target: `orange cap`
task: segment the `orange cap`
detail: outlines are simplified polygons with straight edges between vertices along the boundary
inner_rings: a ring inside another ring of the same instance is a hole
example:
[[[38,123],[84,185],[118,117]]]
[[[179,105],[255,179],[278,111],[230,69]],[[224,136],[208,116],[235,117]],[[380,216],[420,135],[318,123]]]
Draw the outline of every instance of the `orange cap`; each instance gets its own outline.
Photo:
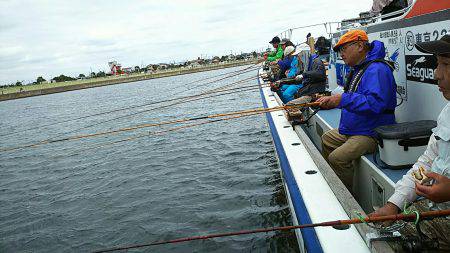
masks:
[[[341,36],[338,42],[333,48],[333,49],[336,53],[344,44],[355,41],[368,41],[368,36],[366,32],[362,30],[351,30]]]

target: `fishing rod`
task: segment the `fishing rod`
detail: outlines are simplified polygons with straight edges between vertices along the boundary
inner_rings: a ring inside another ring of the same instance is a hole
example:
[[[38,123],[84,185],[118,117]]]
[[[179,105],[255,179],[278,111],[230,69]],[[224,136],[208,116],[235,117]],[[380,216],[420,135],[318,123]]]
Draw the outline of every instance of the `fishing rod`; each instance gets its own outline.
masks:
[[[214,120],[210,120],[208,121],[195,124],[180,126],[182,127],[171,128],[166,130],[154,132],[149,132],[145,134],[141,135],[134,136],[129,138],[117,141],[104,143],[99,145],[95,145],[90,147],[76,150],[76,151],[69,154],[67,155],[73,155],[77,153],[82,151],[86,151],[92,149],[101,148],[107,146],[113,145],[114,144],[141,138],[146,137],[150,135],[156,135],[181,129],[189,128],[195,126],[223,121],[238,118],[261,114],[259,113],[253,113],[255,114],[248,113],[250,114],[241,115],[233,117]],[[185,101],[179,101],[179,102],[168,105],[167,106],[175,105],[176,104],[182,103]],[[62,155],[57,155],[52,158],[66,156],[66,154]],[[257,85],[257,90],[258,88],[266,86],[260,85],[262,86]],[[197,98],[199,99],[194,99],[196,100],[203,99],[205,98]],[[231,93],[226,93],[228,94],[233,93],[235,92],[229,92]],[[216,96],[223,95],[221,94],[220,94]],[[254,90],[252,89],[247,89],[250,90]],[[192,101],[194,100],[189,100]]]
[[[137,139],[149,136],[150,135],[157,135],[182,129],[190,128],[196,126],[197,126],[224,121],[246,117],[258,115],[265,113],[276,111],[278,110],[276,109],[272,110],[272,108],[268,109],[270,110],[264,111],[257,111],[241,114],[240,115],[223,118],[212,120],[210,120],[198,123],[181,126],[164,130],[160,131],[153,132],[149,132],[144,134],[131,137],[117,141],[106,143],[109,144],[114,144]],[[102,146],[99,147],[103,147],[103,144]]]
[[[3,137],[19,133],[23,133],[25,131],[36,130],[47,127],[59,124],[67,123],[72,122],[78,120],[89,118],[102,115],[118,112],[131,109],[147,106],[168,102],[185,99],[192,97],[198,96],[202,94],[209,92],[207,91],[202,93],[194,95],[178,97],[176,98],[162,100],[158,101],[154,101],[149,103],[144,103],[144,104],[125,107],[120,108],[108,111],[92,114],[65,120],[55,122],[38,126],[28,128],[8,133],[0,134],[0,137]],[[240,81],[234,82],[236,83],[243,82],[243,80],[238,80]],[[249,80],[254,78],[255,77],[251,77],[247,79]]]
[[[301,229],[319,227],[324,227],[365,223],[375,223],[389,221],[397,221],[401,220],[406,221],[413,221],[419,218],[422,219],[431,219],[439,217],[450,216],[450,208],[445,210],[430,211],[419,213],[389,215],[376,217],[357,218],[345,220],[337,220],[318,223],[307,224],[291,226],[275,227],[266,228],[251,230],[246,230],[235,232],[231,232],[188,237],[164,241],[160,241],[149,243],[132,245],[130,246],[124,246],[101,250],[94,251],[94,253],[101,253],[140,248],[165,244],[170,244],[198,240],[204,240],[212,238],[233,236],[260,233],[264,233],[276,231],[283,231],[297,229]]]
[[[75,152],[70,153],[67,155],[59,155],[52,157],[70,156],[75,154],[79,152],[106,147],[109,146],[128,141],[132,141],[138,139],[146,137],[153,135],[160,135],[166,133],[184,129],[191,128],[197,126],[203,125],[225,121],[246,117],[257,115],[261,114],[256,112],[252,113],[240,115],[224,118],[212,120],[210,120],[198,123],[185,125],[167,129],[166,130],[158,131],[150,131],[147,133],[130,137],[125,139],[117,140],[119,141],[106,142],[99,145],[95,145],[85,148],[76,150]]]
[[[234,75],[228,76],[226,76],[222,78],[210,81],[203,84],[198,85],[190,87],[187,89],[183,91],[178,92],[180,93],[175,93],[175,95],[177,95],[184,92],[189,91],[193,89],[205,86],[209,84],[224,80],[229,78],[244,74],[250,72],[255,71],[259,66],[258,67],[241,72]]]
[[[179,101],[164,105],[128,114],[101,121],[85,126],[72,130],[56,135],[50,138],[51,139],[56,138],[76,132],[102,124],[121,119],[134,116],[140,114],[152,111],[156,111],[165,108],[171,107],[175,105],[184,104],[190,102],[222,96],[237,93],[245,92],[254,90],[259,89],[260,85],[250,85],[246,86],[242,86],[234,88],[216,90],[214,91],[206,92],[196,95],[191,96],[187,96],[183,98],[185,100],[175,99]]]
[[[258,62],[248,67],[243,69],[230,72],[224,73],[214,76],[201,79],[196,80],[188,83],[185,85],[189,85],[193,83],[197,83],[201,82],[215,78],[226,75],[236,73],[247,70],[253,68],[259,64],[263,62],[264,61],[258,61]]]
[[[311,107],[319,105],[318,101],[313,103],[309,103],[292,105],[288,105],[269,108],[257,108],[238,111],[215,114],[203,116],[167,121],[156,123],[152,123],[142,124],[114,130],[110,131],[98,132],[90,134],[72,136],[64,138],[52,140],[48,139],[36,143],[8,148],[0,149],[0,151],[11,151],[19,149],[35,147],[47,144],[88,138],[130,131],[138,129],[165,125],[181,123],[191,121],[195,121],[199,120],[217,118],[250,113],[257,112],[263,113],[282,110],[288,109],[292,109],[304,107]]]

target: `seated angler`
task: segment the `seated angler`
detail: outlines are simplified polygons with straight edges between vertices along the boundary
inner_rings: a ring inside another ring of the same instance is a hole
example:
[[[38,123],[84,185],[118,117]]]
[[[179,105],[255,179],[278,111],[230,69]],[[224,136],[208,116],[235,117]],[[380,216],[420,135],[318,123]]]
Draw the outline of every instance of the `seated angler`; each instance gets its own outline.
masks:
[[[278,80],[285,77],[285,73],[284,69],[280,69],[280,68],[279,64],[277,64],[281,59],[277,59],[277,60],[269,62],[270,66],[271,64],[271,69],[273,74],[273,78],[272,81]],[[285,51],[286,47],[291,46],[295,48],[295,45],[288,39],[285,38],[281,40],[279,44],[280,45],[282,50]],[[283,52],[283,60],[285,57],[284,53]]]
[[[427,211],[431,209],[450,209],[450,102],[447,102],[447,104],[441,112],[437,121],[437,127],[433,129],[433,133],[430,138],[426,151],[420,156],[418,160],[408,172],[396,184],[394,193],[385,205],[370,215],[372,217],[377,216],[397,214],[408,204],[416,200],[418,196],[422,196],[426,198],[413,204],[412,208],[420,212]],[[425,53],[431,53],[437,56],[438,65],[434,76],[438,81],[439,89],[447,101],[450,101],[450,39],[450,35],[445,35],[438,41],[427,42],[416,44],[417,49]],[[439,218],[431,220],[425,220],[420,223],[421,230],[429,240],[436,240],[440,251],[450,251],[450,220],[446,218]],[[414,231],[414,228],[406,227],[400,231],[405,234]],[[422,174],[420,170],[427,171]],[[429,184],[431,178],[433,183]]]
[[[286,38],[285,38],[281,40],[280,45],[281,45],[283,50],[285,50],[286,47],[291,46],[296,47],[295,44],[288,39]]]
[[[283,49],[280,43],[281,42],[279,37],[275,37],[268,43],[272,44],[272,45],[275,50],[269,53],[264,54],[264,59],[268,62],[275,62],[279,60],[283,57]]]
[[[303,86],[300,80],[295,79],[298,75],[300,71],[299,64],[299,60],[297,56],[300,51],[295,51],[294,47],[288,46],[285,51],[285,55],[287,54],[286,58],[290,58],[290,66],[285,71],[285,75],[287,79],[283,79],[276,82],[275,87],[277,87],[279,95],[283,102],[284,103],[291,101],[294,97],[295,92]],[[280,60],[279,64],[281,69],[284,69],[288,66],[282,66],[282,62]]]
[[[269,64],[273,65],[277,65],[277,66],[279,73],[277,77],[276,76],[276,80],[279,80],[285,77],[287,72],[291,67],[292,62],[295,57],[291,54],[293,54],[295,50],[295,47],[291,46],[289,46],[285,48],[284,52],[284,56],[282,60],[278,60],[277,62],[272,62]],[[297,64],[296,65],[294,61],[295,68],[298,63],[296,60]]]
[[[321,59],[320,59],[318,53],[311,56],[311,61],[308,67],[308,70],[296,76],[293,81],[287,81],[293,84],[287,84],[282,86],[286,86],[285,90],[282,96],[285,103],[292,101],[299,90],[306,87],[317,84],[317,85],[321,85],[323,90],[325,89],[326,79],[326,73],[325,66]]]
[[[390,64],[384,60],[385,56],[385,48],[382,42],[375,40],[371,43],[368,42],[368,37],[365,31],[359,30],[352,30],[342,36],[332,50],[339,52],[344,62],[352,68],[350,75],[344,88],[344,93],[319,98],[320,107],[324,109],[341,108],[341,113],[339,129],[333,129],[325,133],[322,137],[322,151],[325,158],[350,192],[352,192],[354,168],[352,162],[365,154],[376,152],[377,144],[376,134],[374,128],[384,125],[395,124],[395,117],[394,112],[396,105],[396,85]]]

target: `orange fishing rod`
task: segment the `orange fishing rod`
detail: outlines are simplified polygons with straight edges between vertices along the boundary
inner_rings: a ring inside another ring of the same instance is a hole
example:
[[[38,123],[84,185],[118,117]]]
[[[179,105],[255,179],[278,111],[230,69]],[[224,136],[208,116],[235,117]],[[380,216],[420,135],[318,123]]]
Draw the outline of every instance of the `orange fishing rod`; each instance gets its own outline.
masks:
[[[191,90],[197,88],[205,86],[209,84],[210,84],[227,79],[233,77],[244,74],[250,72],[254,71],[258,68],[253,68],[255,69],[251,69],[229,76],[225,76],[225,77],[210,81],[203,84],[196,85],[189,88],[184,91],[180,91],[179,93],[175,93],[175,95]]]
[[[263,113],[277,111],[281,110],[298,108],[307,107],[314,107],[319,105],[321,103],[313,102],[315,103],[310,103],[291,105],[281,106],[270,108],[259,108],[230,112],[216,114],[176,120],[167,121],[156,123],[151,123],[138,125],[119,129],[110,131],[100,132],[90,134],[73,136],[68,137],[54,140],[47,139],[36,143],[25,145],[9,148],[0,149],[0,151],[11,151],[24,148],[36,147],[41,145],[60,142],[94,137],[118,133],[122,132],[131,131],[138,129],[173,124],[181,123],[191,121],[224,117],[236,115],[246,114],[255,113],[253,112]]]
[[[264,61],[258,61],[257,63],[253,64],[248,67],[243,69],[230,72],[219,74],[215,76],[210,77],[196,80],[188,83],[186,85],[192,84],[193,83],[197,83],[201,82],[215,78],[226,75],[229,75],[242,72],[250,69],[255,68],[255,69],[259,66],[256,66]]]
[[[197,126],[203,125],[225,121],[256,115],[257,115],[261,114],[257,112],[254,113],[244,114],[230,117],[212,120],[210,120],[203,122],[193,124],[185,125],[167,129],[165,130],[149,132],[144,134],[134,136],[116,141],[109,142],[103,143],[99,145],[95,145],[85,148],[76,150],[76,151],[69,154],[69,156],[72,154],[93,149],[101,148],[128,141],[132,141],[138,139],[146,137],[153,135],[160,135],[166,133],[180,130],[190,128]],[[58,155],[55,157],[65,156],[67,155]]]
[[[153,105],[180,100],[197,97],[199,96],[203,96],[207,94],[220,88],[221,87],[210,90],[203,92],[199,94],[191,95],[156,101],[149,102],[144,104],[125,107],[120,108],[108,111],[97,113],[65,120],[54,122],[47,124],[36,126],[7,133],[0,134],[0,137],[2,137],[25,132],[23,131],[37,130],[45,127],[52,126],[58,124],[67,123],[87,118],[99,116],[103,115],[122,111],[127,110],[143,107]],[[223,87],[241,83],[256,78],[253,76],[248,78],[247,78],[234,82]]]
[[[212,238],[232,236],[259,233],[263,233],[275,231],[280,231],[296,229],[301,229],[317,227],[324,227],[355,224],[364,223],[375,223],[389,221],[397,221],[401,220],[406,221],[413,221],[419,218],[422,219],[430,219],[438,217],[450,216],[450,208],[445,210],[423,212],[421,213],[401,214],[391,215],[375,217],[357,218],[346,220],[339,220],[293,226],[275,227],[251,230],[246,230],[235,232],[222,233],[199,236],[180,238],[171,240],[126,246],[117,247],[103,250],[93,251],[96,253],[100,253],[132,249],[165,244],[170,244],[198,240],[203,240]]]
[[[56,135],[50,139],[56,138],[76,132],[82,130],[102,124],[113,121],[129,117],[148,112],[159,110],[165,108],[171,107],[176,105],[183,104],[190,102],[222,96],[226,95],[254,90],[259,89],[260,85],[249,85],[247,86],[242,86],[234,88],[222,89],[223,87],[219,90],[218,89],[196,95],[190,96],[185,97],[186,100],[175,99],[176,102],[171,103],[164,105],[131,113],[124,115],[101,121],[85,126]]]

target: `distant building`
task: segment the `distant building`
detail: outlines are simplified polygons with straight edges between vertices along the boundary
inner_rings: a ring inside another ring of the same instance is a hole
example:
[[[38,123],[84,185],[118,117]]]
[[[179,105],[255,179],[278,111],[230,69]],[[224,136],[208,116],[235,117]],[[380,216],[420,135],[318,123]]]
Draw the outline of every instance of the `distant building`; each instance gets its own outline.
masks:
[[[121,69],[123,73],[127,73],[128,74],[132,72],[133,70],[133,68],[131,67],[125,67],[127,68],[123,68]]]
[[[108,62],[109,68],[110,66],[110,71],[112,75],[118,75],[122,73],[121,64],[120,64],[116,61],[110,61],[112,62]]]
[[[216,56],[212,59],[212,63],[215,63],[216,64],[220,62],[220,58],[217,56]]]
[[[159,70],[163,70],[167,69],[169,65],[165,63],[162,63],[158,64],[157,70],[158,69]]]

